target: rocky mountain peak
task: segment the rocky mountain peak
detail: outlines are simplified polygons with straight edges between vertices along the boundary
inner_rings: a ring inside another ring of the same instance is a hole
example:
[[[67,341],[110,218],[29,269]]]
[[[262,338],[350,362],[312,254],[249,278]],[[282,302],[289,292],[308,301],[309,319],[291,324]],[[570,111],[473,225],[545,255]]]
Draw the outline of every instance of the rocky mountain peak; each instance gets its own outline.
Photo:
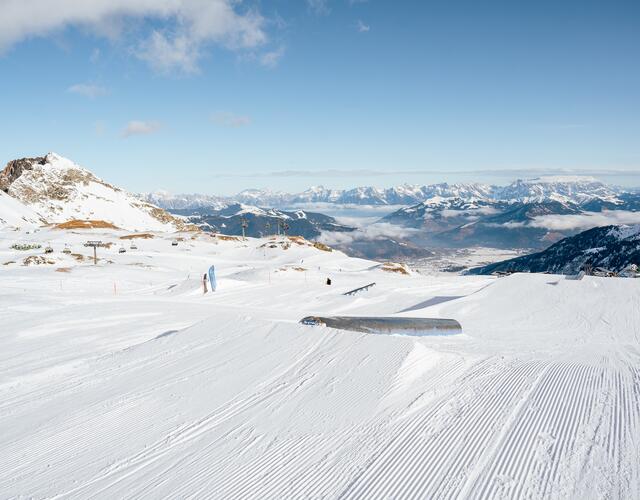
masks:
[[[7,165],[0,173],[0,189],[23,204],[40,217],[50,223],[61,223],[76,219],[104,220],[122,228],[153,230],[172,230],[186,226],[184,222],[152,204],[143,202],[132,195],[100,179],[91,172],[70,160],[55,153],[49,153],[43,157],[23,158],[11,161]]]
[[[0,173],[0,191],[8,192],[10,185],[18,178],[22,175],[25,170],[31,170],[35,164],[44,165],[47,161],[47,157],[34,157],[30,158],[26,157],[24,158],[9,161],[5,167]]]

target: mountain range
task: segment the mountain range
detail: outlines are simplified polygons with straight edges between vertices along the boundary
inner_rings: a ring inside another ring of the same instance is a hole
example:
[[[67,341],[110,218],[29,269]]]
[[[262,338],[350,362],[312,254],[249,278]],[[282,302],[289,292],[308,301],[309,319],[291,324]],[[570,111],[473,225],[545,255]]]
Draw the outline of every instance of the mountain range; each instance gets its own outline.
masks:
[[[622,190],[605,184],[591,177],[569,176],[551,176],[525,180],[518,180],[506,186],[498,186],[480,183],[443,183],[424,185],[412,185],[408,184],[387,188],[364,186],[343,190],[315,186],[298,193],[289,193],[267,190],[249,189],[228,197],[197,194],[181,194],[173,195],[165,191],[137,195],[142,199],[166,209],[209,208],[213,207],[217,209],[226,204],[243,203],[251,205],[283,208],[312,203],[327,203],[339,205],[413,205],[436,198],[458,198],[464,200],[489,200],[493,201],[530,203],[551,200],[565,202],[583,203],[594,198],[615,201]]]
[[[311,205],[318,211],[325,203],[327,207],[352,206],[403,206],[382,218],[379,222],[412,230],[401,242],[416,247],[457,247],[480,246],[507,248],[543,249],[552,243],[590,227],[615,223],[640,223],[640,194],[605,184],[591,177],[579,176],[547,176],[530,179],[521,179],[504,186],[475,183],[444,183],[425,185],[403,185],[384,189],[367,186],[344,190],[329,189],[319,185],[295,194],[265,190],[246,190],[230,197],[199,195],[174,195],[164,192],[140,195],[143,200],[151,202],[176,213],[188,209],[200,210],[202,215],[208,210],[213,215],[226,207],[247,204],[251,206],[305,208]]]
[[[518,181],[502,189],[498,198],[452,198],[434,197],[415,205],[402,208],[384,217],[381,221],[413,229],[412,238],[423,245],[449,247],[485,246],[499,248],[522,248],[541,249],[558,240],[588,228],[615,223],[640,223],[640,194],[633,192],[625,192],[591,179],[584,180],[580,179],[553,178],[533,181]]]

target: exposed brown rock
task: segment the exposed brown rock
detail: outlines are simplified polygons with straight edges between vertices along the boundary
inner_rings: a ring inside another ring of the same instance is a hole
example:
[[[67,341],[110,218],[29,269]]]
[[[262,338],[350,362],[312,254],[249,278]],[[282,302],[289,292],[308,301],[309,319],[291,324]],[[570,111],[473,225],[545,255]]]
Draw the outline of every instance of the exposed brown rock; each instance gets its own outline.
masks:
[[[25,170],[32,170],[34,164],[44,165],[46,162],[46,157],[35,157],[31,158],[23,158],[9,161],[4,169],[0,173],[0,191],[8,192],[9,187],[16,179],[20,177]]]
[[[74,219],[66,222],[54,225],[54,228],[59,229],[96,229],[100,228],[109,229],[119,229],[116,226],[106,221],[100,220],[78,220]]]

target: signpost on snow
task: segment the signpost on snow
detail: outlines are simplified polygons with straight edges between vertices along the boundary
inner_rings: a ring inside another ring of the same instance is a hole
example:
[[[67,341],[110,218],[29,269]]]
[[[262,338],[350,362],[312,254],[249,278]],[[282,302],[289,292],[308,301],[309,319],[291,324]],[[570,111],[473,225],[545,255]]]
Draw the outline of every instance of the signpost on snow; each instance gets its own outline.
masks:
[[[109,246],[108,244],[104,243],[101,241],[89,240],[83,245],[86,247],[93,247],[94,255],[94,265],[97,265],[97,248],[99,247],[103,247],[105,248]]]
[[[248,222],[246,218],[242,217],[241,222],[242,231],[242,235],[243,241],[246,240],[245,230],[246,230],[248,226]]]

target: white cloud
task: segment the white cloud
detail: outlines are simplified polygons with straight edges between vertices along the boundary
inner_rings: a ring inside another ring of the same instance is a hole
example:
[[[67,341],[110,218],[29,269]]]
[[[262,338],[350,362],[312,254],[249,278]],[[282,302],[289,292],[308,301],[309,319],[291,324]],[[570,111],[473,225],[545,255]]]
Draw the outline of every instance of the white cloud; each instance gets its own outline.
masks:
[[[489,226],[516,229],[526,227],[533,227],[546,229],[552,231],[587,230],[595,227],[612,225],[636,224],[640,223],[640,212],[636,212],[621,210],[611,210],[613,211],[593,212],[586,212],[579,214],[554,214],[539,216],[528,222],[508,222],[503,224],[495,223],[486,224]]]
[[[108,93],[106,88],[97,85],[89,84],[77,84],[70,86],[67,90],[68,92],[77,94],[85,96],[93,99],[94,98],[105,95]]]
[[[276,49],[265,53],[260,56],[259,60],[261,65],[271,68],[276,67],[285,52],[285,47],[281,45]]]
[[[148,39],[133,42],[133,53],[160,71],[180,71],[193,72],[206,46],[215,43],[232,50],[255,48],[267,42],[264,18],[255,10],[239,11],[240,2],[233,0],[94,0],[88,1],[66,0],[2,0],[0,20],[0,52],[28,38],[48,36],[70,27],[79,27],[100,36],[117,36],[124,21],[159,21],[164,23],[163,28],[154,31]],[[129,30],[139,34],[141,30]]]
[[[135,135],[148,135],[156,132],[162,128],[162,126],[159,122],[153,121],[134,121],[129,122],[126,126],[121,135],[126,138]]]
[[[308,6],[311,11],[318,15],[327,15],[331,12],[328,6],[328,0],[305,0]]]
[[[219,125],[234,128],[246,126],[250,124],[251,120],[249,116],[236,115],[232,113],[226,112],[217,112],[212,115],[212,120]]]
[[[376,223],[362,227],[350,232],[323,232],[319,238],[320,241],[328,245],[346,245],[355,241],[383,239],[389,238],[392,239],[405,239],[419,232],[419,229],[407,228],[388,223]]]
[[[346,169],[304,170],[292,170],[261,172],[254,172],[246,174],[228,174],[227,177],[324,177],[329,178],[373,176],[377,177],[407,175],[431,175],[450,176],[455,175],[479,177],[496,177],[516,179],[530,178],[553,175],[577,175],[597,177],[626,177],[640,179],[640,167],[620,169],[616,168],[586,169],[579,170],[550,168],[546,169],[507,169],[499,170],[489,169],[467,170],[406,170]]]
[[[359,20],[357,22],[357,28],[358,32],[362,33],[369,32],[370,30],[370,26],[365,24],[363,21]]]
[[[161,73],[167,74],[177,69],[185,73],[196,73],[198,70],[198,60],[200,56],[199,44],[193,42],[190,38],[183,36],[175,37],[171,39],[158,31],[154,31],[148,40],[143,41],[136,53],[137,57],[145,61],[155,70]]]
[[[584,230],[599,226],[629,224],[636,224],[640,223],[640,212],[635,212],[619,210],[614,211],[592,212],[586,212],[582,214],[554,215],[548,215],[536,217],[529,225],[530,226],[560,231],[577,229]]]

